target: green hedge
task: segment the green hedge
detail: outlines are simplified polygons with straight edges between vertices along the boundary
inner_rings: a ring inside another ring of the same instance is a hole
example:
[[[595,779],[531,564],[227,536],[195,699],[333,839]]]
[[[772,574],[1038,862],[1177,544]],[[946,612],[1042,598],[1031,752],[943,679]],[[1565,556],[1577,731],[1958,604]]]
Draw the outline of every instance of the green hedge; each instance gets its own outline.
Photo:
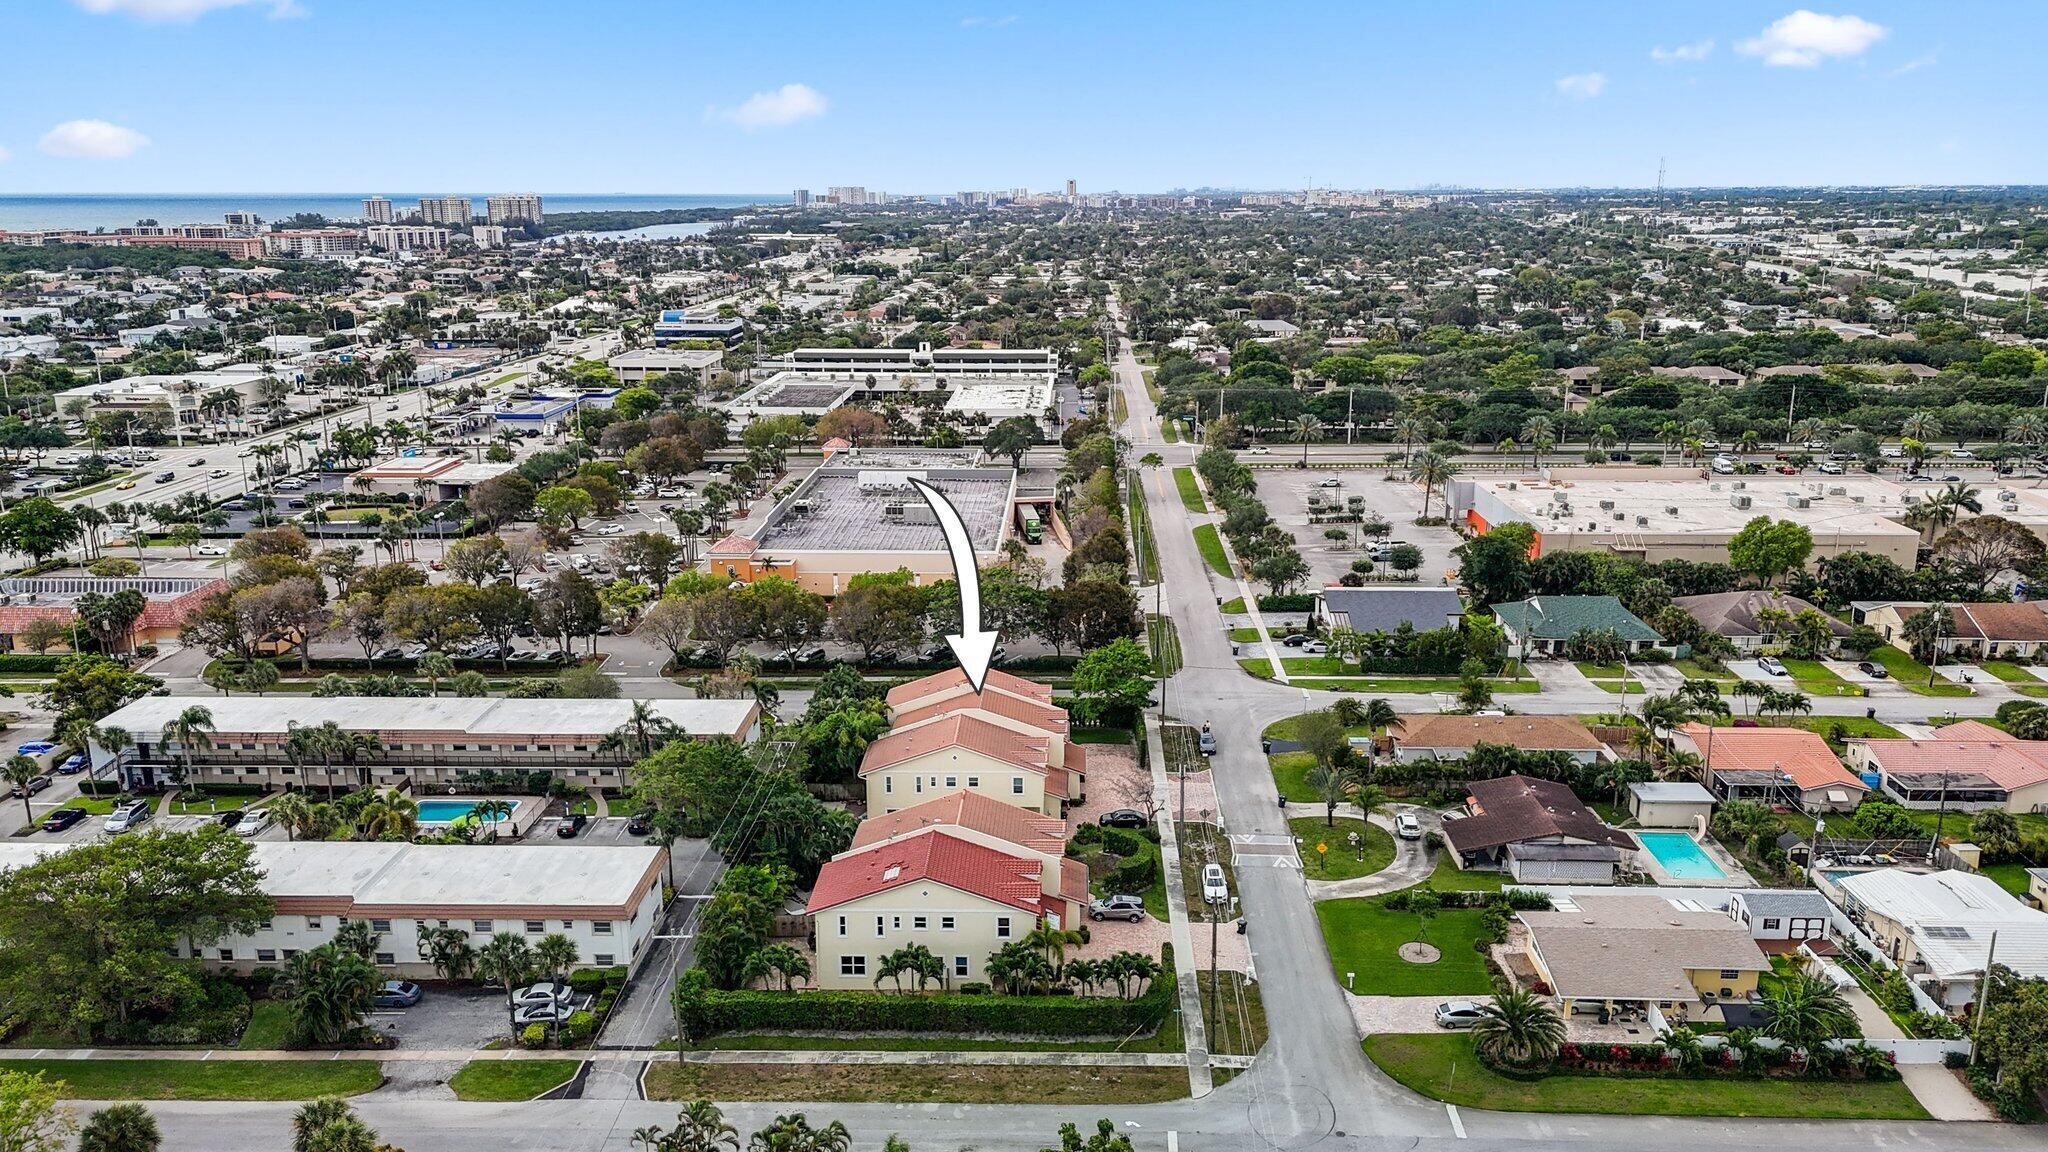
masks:
[[[1156,853],[1132,858],[1120,864],[1102,878],[1102,891],[1111,894],[1140,894],[1149,890],[1157,882],[1160,874],[1159,857]]]
[[[55,673],[63,661],[69,658],[69,654],[59,655],[43,655],[16,653],[0,654],[0,672],[43,673]]]
[[[701,999],[678,1004],[679,1021],[686,1035],[698,1040],[729,1032],[831,1032],[988,1033],[1056,1037],[1127,1035],[1156,1028],[1174,1007],[1177,997],[1171,959],[1166,959],[1162,976],[1142,995],[1128,1001],[1098,997],[967,994],[911,995],[850,991],[707,991]]]
[[[1258,597],[1258,605],[1261,611],[1272,612],[1305,612],[1313,610],[1315,598],[1313,594],[1302,593],[1285,595],[1265,595]]]

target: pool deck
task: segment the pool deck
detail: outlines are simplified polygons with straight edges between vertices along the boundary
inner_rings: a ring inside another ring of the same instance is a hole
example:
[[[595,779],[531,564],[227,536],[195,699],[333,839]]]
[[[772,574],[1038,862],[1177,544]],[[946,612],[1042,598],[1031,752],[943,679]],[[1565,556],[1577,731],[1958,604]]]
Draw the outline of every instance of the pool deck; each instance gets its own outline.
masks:
[[[539,821],[547,806],[546,799],[529,796],[492,796],[484,795],[415,793],[414,799],[422,805],[454,803],[474,805],[493,799],[503,799],[513,804],[513,811],[508,822],[497,822],[501,838],[523,839]],[[441,829],[449,826],[453,821],[434,820],[422,817],[420,826],[424,829]]]
[[[1638,866],[1660,886],[1719,888],[1752,888],[1758,886],[1745,869],[1720,845],[1711,839],[1702,839],[1682,831],[1653,829],[1649,830],[1631,830],[1641,845],[1645,831],[1652,835],[1684,835],[1693,840],[1700,850],[1722,870],[1722,877],[1687,877],[1675,876],[1668,872],[1661,861],[1646,846],[1637,850]]]

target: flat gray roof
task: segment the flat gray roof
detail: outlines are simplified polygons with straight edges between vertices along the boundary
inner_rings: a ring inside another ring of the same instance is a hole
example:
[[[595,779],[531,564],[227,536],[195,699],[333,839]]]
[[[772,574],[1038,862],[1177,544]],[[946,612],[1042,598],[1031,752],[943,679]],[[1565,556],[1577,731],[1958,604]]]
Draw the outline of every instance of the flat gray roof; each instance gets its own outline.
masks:
[[[1629,784],[1629,791],[1646,802],[1659,803],[1715,803],[1715,798],[1711,792],[1699,784],[1690,782],[1644,782]]]
[[[847,471],[820,469],[784,504],[756,538],[761,552],[790,551],[944,551],[944,536],[922,495],[906,483],[886,486],[872,482],[875,470]],[[997,549],[1009,513],[1014,474],[1006,468],[911,471],[892,475],[916,475],[945,495],[960,515],[977,552]],[[901,515],[890,515],[888,507],[902,505]]]
[[[660,858],[661,849],[650,845],[535,846],[531,845],[433,845],[394,843],[260,841],[253,845],[253,863],[264,873],[263,890],[273,897],[349,896],[360,906],[501,906],[513,908],[580,906],[596,908],[631,906],[647,870]]]
[[[269,697],[145,697],[121,708],[101,722],[103,726],[123,728],[140,741],[154,743],[163,727],[189,706],[205,707],[212,713],[216,730],[223,733],[283,734],[293,726],[318,726],[331,720],[346,730],[370,732],[450,732],[475,736],[518,735],[601,738],[628,721],[634,700],[455,698],[312,697],[281,695]],[[742,737],[753,722],[758,705],[750,700],[657,699],[647,701],[655,713],[671,720],[689,734]]]

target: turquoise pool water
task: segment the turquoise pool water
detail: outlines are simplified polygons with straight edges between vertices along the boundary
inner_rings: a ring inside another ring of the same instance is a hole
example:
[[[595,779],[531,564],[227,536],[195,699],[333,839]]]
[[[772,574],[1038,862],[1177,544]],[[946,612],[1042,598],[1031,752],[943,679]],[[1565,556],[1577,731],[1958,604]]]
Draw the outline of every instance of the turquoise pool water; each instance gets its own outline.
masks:
[[[474,815],[479,802],[462,800],[423,800],[418,803],[418,819],[423,824],[444,824],[453,823],[465,817]]]
[[[1654,856],[1665,872],[1674,879],[1727,879],[1727,874],[1700,846],[1689,834],[1678,832],[1637,832],[1636,836],[1646,850]]]

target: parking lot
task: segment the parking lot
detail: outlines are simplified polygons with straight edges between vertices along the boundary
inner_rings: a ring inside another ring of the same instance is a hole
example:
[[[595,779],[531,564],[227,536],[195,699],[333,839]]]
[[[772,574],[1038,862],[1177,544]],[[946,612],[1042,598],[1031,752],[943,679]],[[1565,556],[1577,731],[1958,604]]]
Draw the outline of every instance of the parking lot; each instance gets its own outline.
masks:
[[[1392,473],[1376,470],[1313,467],[1306,470],[1295,468],[1255,468],[1259,494],[1276,522],[1292,533],[1312,572],[1310,588],[1337,581],[1365,552],[1348,541],[1339,544],[1324,537],[1325,531],[1341,527],[1356,534],[1354,524],[1309,524],[1309,498],[1316,495],[1324,505],[1347,506],[1353,497],[1363,498],[1367,520],[1375,514],[1391,526],[1391,542],[1414,544],[1424,554],[1418,575],[1423,583],[1440,583],[1445,572],[1458,567],[1451,553],[1463,540],[1448,527],[1416,527],[1413,522],[1423,510],[1421,489]],[[1432,499],[1432,512],[1440,515],[1440,499]]]

